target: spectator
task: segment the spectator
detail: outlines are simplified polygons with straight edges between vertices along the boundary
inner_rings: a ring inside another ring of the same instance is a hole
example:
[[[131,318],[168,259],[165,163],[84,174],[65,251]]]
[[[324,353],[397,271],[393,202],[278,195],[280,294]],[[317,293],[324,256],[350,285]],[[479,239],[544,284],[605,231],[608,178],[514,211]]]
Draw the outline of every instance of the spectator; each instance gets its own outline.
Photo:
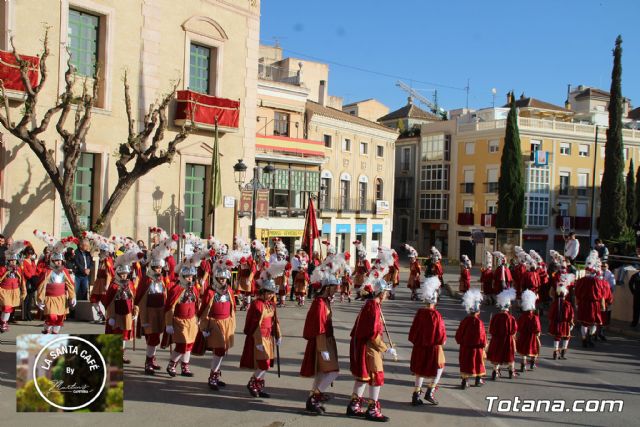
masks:
[[[629,288],[633,296],[633,315],[632,320],[631,327],[637,327],[640,317],[640,272],[638,272],[633,275],[629,281]]]
[[[8,245],[6,242],[5,236],[2,234],[0,234],[0,267],[1,267],[5,266],[6,262],[5,253],[8,247]]]
[[[295,254],[295,256],[291,259],[292,269],[292,283],[295,283],[295,279],[300,268],[300,257],[301,251],[302,250],[298,249]],[[294,286],[291,286],[290,295],[290,301],[294,301]]]
[[[83,239],[80,243],[78,248],[75,253],[74,258],[74,266],[73,270],[75,275],[76,299],[79,301],[88,299],[89,277],[93,264],[93,259],[90,253],[90,245],[88,239]]]
[[[31,312],[34,305],[34,298],[39,282],[39,276],[37,266],[37,258],[34,250],[32,246],[28,246],[23,252],[24,257],[22,266],[23,272],[26,282],[27,295],[25,299],[24,308],[24,320],[33,320],[32,314]]]
[[[570,232],[565,241],[564,254],[565,258],[573,265],[575,263],[575,259],[578,255],[580,247],[579,241],[576,238],[575,232]]]
[[[73,248],[72,247],[68,247],[65,252],[64,257],[65,258],[64,265],[68,270],[74,274],[75,274],[75,264],[74,260],[75,252]]]
[[[602,263],[604,263],[608,262],[609,251],[608,249],[602,240],[598,238],[598,239],[595,240],[595,249],[598,253],[598,255]]]

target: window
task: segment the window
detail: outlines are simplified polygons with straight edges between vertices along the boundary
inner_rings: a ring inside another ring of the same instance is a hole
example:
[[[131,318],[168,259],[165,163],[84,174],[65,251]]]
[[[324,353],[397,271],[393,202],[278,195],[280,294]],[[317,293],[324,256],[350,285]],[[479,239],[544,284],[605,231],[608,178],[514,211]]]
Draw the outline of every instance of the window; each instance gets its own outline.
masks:
[[[420,219],[427,220],[446,220],[448,216],[448,194],[421,194],[420,197],[420,212],[419,210]]]
[[[71,63],[75,68],[77,73],[83,76],[94,76],[98,58],[99,29],[100,17],[98,16],[72,9],[69,9],[68,36],[68,44],[71,57]]]
[[[340,204],[339,209],[348,210],[349,208],[350,183],[350,181],[346,179],[342,178],[340,181]]]
[[[73,200],[78,210],[79,216],[79,220],[83,227],[88,229],[91,225],[92,221],[93,197],[94,176],[95,164],[95,155],[91,153],[81,153],[78,162],[73,184]],[[72,235],[65,213],[63,212],[62,238]]]
[[[579,156],[582,157],[588,157],[589,155],[589,146],[586,144],[579,144]]]
[[[531,196],[527,195],[525,203],[526,209],[526,225],[533,227],[546,227],[549,223],[549,196]]]
[[[589,174],[587,173],[578,173],[578,182],[577,195],[580,196],[587,196],[588,194],[588,190]]]
[[[376,200],[382,200],[384,199],[383,186],[383,182],[381,178],[376,178]]]
[[[474,171],[473,169],[463,170],[463,181],[461,185],[461,192],[465,194],[473,194],[474,192]]]
[[[383,157],[384,155],[384,146],[380,145],[377,145],[377,157]]]
[[[421,172],[420,187],[421,191],[445,190],[449,190],[449,165],[423,165],[421,168]]]
[[[475,143],[473,142],[469,142],[465,144],[465,153],[468,155],[473,155],[475,152]]]
[[[576,216],[581,217],[586,217],[588,216],[587,211],[587,203],[576,203]]]
[[[623,151],[623,156],[625,161],[628,160],[629,154],[629,150],[628,148],[624,148]]]
[[[360,142],[360,154],[363,155],[367,155],[368,153],[368,143],[364,142]]]
[[[488,169],[487,172],[487,182],[486,193],[497,193],[498,191],[499,186],[498,181],[499,181],[498,176],[498,169]]]
[[[401,171],[410,171],[411,167],[411,148],[409,147],[404,147],[402,148],[401,161]]]
[[[289,114],[284,113],[275,111],[274,116],[274,136],[289,136]]]
[[[331,148],[332,146],[332,136],[327,134],[325,134],[324,137],[324,146],[327,148]]]
[[[189,89],[193,90],[193,91],[206,94],[210,93],[210,81],[211,59],[211,48],[193,43],[190,44],[190,59],[189,82]]]
[[[493,200],[486,202],[486,213],[489,214],[496,214],[497,212],[497,202]]]
[[[437,135],[429,135],[422,138],[421,145],[421,161],[431,161],[444,160],[448,161],[450,158],[450,135],[439,134]]]
[[[561,195],[568,195],[569,193],[570,177],[570,173],[568,172],[560,172],[559,193]]]
[[[331,207],[331,178],[323,177],[321,178],[320,197],[320,204],[321,208],[327,209]]]
[[[345,151],[351,151],[351,141],[352,140],[344,138],[342,142],[342,150]]]
[[[571,155],[571,144],[569,143],[560,143],[560,154],[563,155]]]
[[[530,140],[530,152],[531,150],[530,160],[534,161],[536,151],[541,150],[542,146],[542,142],[543,141],[531,139],[533,140]]]
[[[463,212],[466,213],[473,213],[473,201],[469,200],[465,200],[463,203]]]
[[[558,210],[559,216],[564,217],[570,216],[569,215],[569,204],[567,203],[559,203],[558,206]]]
[[[360,209],[361,211],[366,210],[367,194],[367,183],[365,182],[359,182],[359,199]]]
[[[499,150],[499,140],[495,139],[497,140],[490,140],[489,143],[489,153],[497,153]]]
[[[550,171],[547,166],[539,167],[528,166],[526,173],[525,213],[525,221],[527,226],[538,227],[547,227],[549,222],[550,176]]]
[[[548,167],[545,166],[541,167],[528,167],[526,175],[526,193],[533,193],[544,194],[548,195],[550,190],[550,171]]]
[[[184,218],[185,224],[185,232],[191,232],[203,238],[205,217],[204,213],[205,201],[205,189],[206,167],[202,165],[188,164],[186,166],[185,193],[185,214]]]

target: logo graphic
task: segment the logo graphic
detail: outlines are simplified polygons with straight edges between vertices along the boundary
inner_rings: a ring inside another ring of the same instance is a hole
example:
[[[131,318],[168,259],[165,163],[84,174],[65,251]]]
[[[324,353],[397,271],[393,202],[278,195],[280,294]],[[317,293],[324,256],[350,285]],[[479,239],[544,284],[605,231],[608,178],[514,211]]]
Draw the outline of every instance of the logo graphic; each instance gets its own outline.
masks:
[[[64,374],[62,378],[52,382],[48,388],[41,388],[37,380],[34,383],[37,393],[49,404],[59,409],[67,411],[75,410],[87,407],[99,397],[105,387],[107,378],[107,364],[102,354],[94,344],[83,338],[75,336],[61,336],[46,343],[36,356],[33,366],[33,378],[38,378],[38,372],[45,373],[62,364]],[[63,401],[73,401],[75,406],[64,406],[53,401],[48,397],[52,394],[72,395],[74,397]]]

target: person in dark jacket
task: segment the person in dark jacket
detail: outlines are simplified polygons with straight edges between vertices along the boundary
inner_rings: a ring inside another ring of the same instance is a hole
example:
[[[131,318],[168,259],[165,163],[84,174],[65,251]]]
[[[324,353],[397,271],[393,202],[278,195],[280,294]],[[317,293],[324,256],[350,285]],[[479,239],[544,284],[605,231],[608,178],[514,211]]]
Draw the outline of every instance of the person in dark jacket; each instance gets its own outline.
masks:
[[[93,259],[90,253],[90,249],[89,240],[83,239],[80,243],[76,251],[73,259],[74,263],[73,270],[75,276],[76,296],[76,300],[88,300],[89,277],[93,264]]]
[[[8,247],[4,234],[0,234],[0,267],[1,267],[5,266],[6,262],[6,258],[5,253]]]
[[[640,272],[638,272],[633,275],[629,281],[629,288],[633,296],[633,315],[632,320],[631,327],[636,327],[640,319]]]

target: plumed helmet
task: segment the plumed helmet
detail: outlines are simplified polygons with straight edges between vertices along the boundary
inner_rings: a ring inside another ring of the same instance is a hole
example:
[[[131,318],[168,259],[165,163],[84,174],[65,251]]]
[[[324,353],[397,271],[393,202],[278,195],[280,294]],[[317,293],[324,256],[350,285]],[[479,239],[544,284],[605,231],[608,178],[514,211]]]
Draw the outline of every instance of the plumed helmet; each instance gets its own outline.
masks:
[[[417,258],[418,256],[418,252],[411,246],[407,244],[404,245],[405,248],[408,252],[408,257],[411,258]]]
[[[491,253],[492,252],[486,251],[484,260],[483,265],[485,269],[491,269],[493,264],[493,257]]]
[[[197,275],[197,271],[196,267],[187,265],[183,265],[180,269],[179,273],[181,277],[191,276],[195,276]]]
[[[214,277],[217,278],[231,279],[231,273],[228,269],[224,268],[216,268],[215,272],[214,273]]]
[[[436,261],[442,259],[442,256],[439,250],[434,246],[432,246],[430,250],[432,260]]]
[[[471,261],[467,255],[463,254],[462,257],[461,266],[471,269],[472,268],[472,264]]]
[[[336,254],[336,250],[334,246],[327,240],[322,241],[322,242],[326,247],[327,256],[328,255],[334,255]]]
[[[532,291],[528,289],[522,292],[521,299],[521,305],[522,311],[531,311],[535,310],[536,302],[537,298],[536,294]]]
[[[483,299],[481,292],[477,289],[469,289],[463,296],[462,303],[468,313],[474,313],[480,311],[480,305]]]
[[[50,259],[51,262],[56,261],[64,261],[64,253],[58,252],[52,252]]]
[[[131,273],[131,268],[129,264],[120,264],[115,267],[115,270],[117,274],[127,274]]]
[[[585,270],[593,275],[601,271],[601,263],[600,259],[596,250],[591,250],[585,261]]]
[[[422,277],[420,287],[418,293],[424,301],[428,303],[433,304],[437,303],[438,297],[438,291],[441,285],[440,279],[436,276]]]
[[[512,301],[516,299],[516,292],[514,288],[508,288],[499,293],[496,297],[496,305],[499,309],[503,310],[507,310],[510,308]]]
[[[365,259],[367,256],[367,251],[361,241],[357,240],[356,239],[353,243],[355,247],[356,251],[356,254],[357,258],[361,259]]]
[[[164,259],[160,258],[151,258],[150,264],[149,264],[151,268],[158,268],[156,267],[164,268],[166,265],[166,263]]]

